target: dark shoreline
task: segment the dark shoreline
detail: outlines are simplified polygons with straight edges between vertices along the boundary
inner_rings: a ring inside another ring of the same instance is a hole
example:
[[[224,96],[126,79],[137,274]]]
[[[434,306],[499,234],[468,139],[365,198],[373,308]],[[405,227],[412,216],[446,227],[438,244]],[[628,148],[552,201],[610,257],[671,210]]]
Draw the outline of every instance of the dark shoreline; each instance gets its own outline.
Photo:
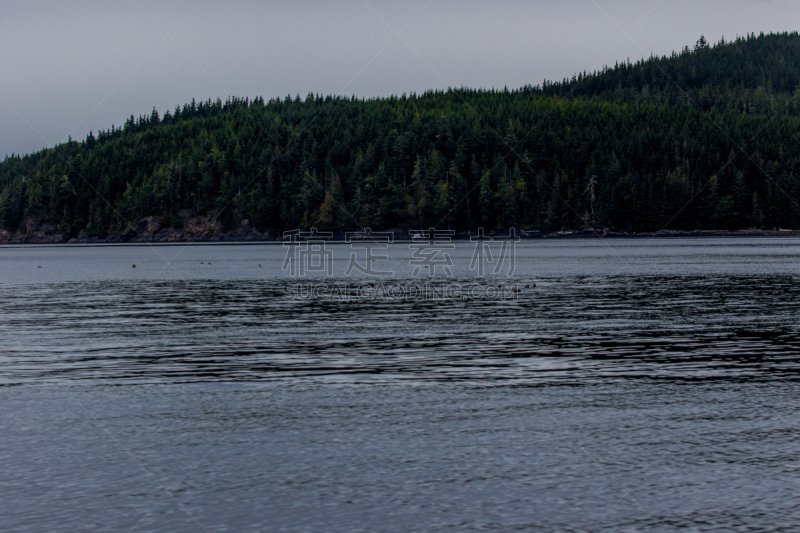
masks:
[[[64,244],[79,245],[112,244],[207,244],[211,243],[226,244],[256,244],[281,243],[286,240],[278,233],[261,233],[249,228],[242,228],[232,231],[219,231],[191,233],[173,228],[169,228],[153,231],[137,232],[130,227],[128,231],[112,234],[104,238],[84,235],[73,237],[39,231],[32,232],[28,235],[13,234],[0,230],[0,245],[29,245]],[[610,239],[619,238],[671,238],[756,237],[800,237],[800,230],[759,230],[755,229],[743,230],[662,230],[655,232],[621,232],[604,229],[550,232],[517,230],[516,235],[524,240],[594,238]],[[394,242],[412,242],[412,236],[407,230],[394,230],[381,231],[384,235],[392,234]],[[347,242],[344,232],[335,232],[332,237],[328,236],[322,239],[332,243],[339,242]],[[474,232],[457,232],[451,236],[452,240],[468,240],[478,234]],[[485,233],[486,237],[507,238],[510,233],[506,230],[498,230]]]

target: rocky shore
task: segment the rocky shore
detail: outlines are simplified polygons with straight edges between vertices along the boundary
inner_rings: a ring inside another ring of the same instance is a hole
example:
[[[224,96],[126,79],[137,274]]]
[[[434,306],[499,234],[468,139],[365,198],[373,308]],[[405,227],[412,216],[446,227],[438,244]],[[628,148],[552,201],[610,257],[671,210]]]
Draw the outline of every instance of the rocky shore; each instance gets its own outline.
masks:
[[[21,234],[0,230],[0,244],[88,244],[111,243],[175,243],[208,242],[271,242],[284,240],[281,233],[259,232],[244,219],[236,229],[224,229],[220,223],[205,217],[184,218],[182,228],[162,227],[158,217],[146,217],[118,232],[102,237],[81,233],[76,236],[63,235],[54,225],[44,224],[37,227],[30,220],[26,225],[26,234]],[[551,232],[534,230],[530,231],[518,230],[517,234],[524,239],[610,238],[655,238],[690,237],[800,237],[800,230],[786,229],[775,229],[771,230],[751,229],[734,231],[728,230],[695,230],[691,231],[671,230],[643,233],[634,233],[597,229]],[[393,234],[396,241],[410,240],[413,236],[406,230],[390,229],[382,232]],[[453,239],[469,239],[476,232],[460,232],[453,235]],[[504,230],[486,232],[486,236],[505,237],[509,233]],[[338,232],[333,234],[333,240],[344,241],[344,233]]]
[[[278,240],[278,234],[262,233],[249,226],[248,220],[244,220],[239,227],[233,230],[225,230],[220,222],[211,220],[207,217],[196,217],[183,219],[183,228],[166,227],[162,226],[158,217],[146,217],[120,231],[103,236],[89,235],[82,232],[76,236],[65,235],[59,232],[55,226],[46,224],[36,228],[32,223],[26,224],[26,235],[12,233],[4,230],[0,230],[0,244],[88,244],[111,243],[169,243],[192,242],[237,242],[270,241]]]

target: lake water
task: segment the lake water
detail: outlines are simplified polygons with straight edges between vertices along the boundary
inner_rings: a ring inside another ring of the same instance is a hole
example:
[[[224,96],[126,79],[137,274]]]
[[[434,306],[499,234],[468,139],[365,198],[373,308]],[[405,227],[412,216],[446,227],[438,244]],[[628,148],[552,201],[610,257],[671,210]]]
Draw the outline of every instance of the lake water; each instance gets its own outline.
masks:
[[[288,249],[280,245],[0,247],[0,531],[381,531],[796,531],[800,524],[800,423],[800,311],[800,239],[525,240],[502,260],[496,247],[492,260],[503,269],[481,276],[473,269],[474,245],[461,241],[450,251],[452,278],[436,266],[413,275],[415,252],[408,244],[391,244],[377,268],[394,271],[392,277],[345,276],[352,252],[365,265],[364,251],[328,244],[330,273],[283,270]],[[375,288],[430,287],[435,297]]]

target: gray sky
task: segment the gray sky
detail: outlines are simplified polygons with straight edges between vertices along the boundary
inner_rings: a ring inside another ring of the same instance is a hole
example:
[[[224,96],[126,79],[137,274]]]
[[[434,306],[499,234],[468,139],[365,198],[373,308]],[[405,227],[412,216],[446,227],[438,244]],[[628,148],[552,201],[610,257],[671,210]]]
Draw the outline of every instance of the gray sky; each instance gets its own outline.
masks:
[[[154,106],[162,113],[188,101],[237,95],[272,97],[310,93],[379,96],[453,86],[514,88],[613,65],[616,61],[670,53],[696,41],[702,32],[711,43],[752,32],[791,31],[800,29],[800,3],[796,0],[570,0],[550,1],[496,0],[491,2],[474,0],[351,0],[345,1],[297,0],[290,2],[235,0],[114,0],[98,1],[40,0],[0,0],[0,154],[25,153],[72,138],[83,139],[89,131],[122,124],[127,116],[149,113]]]

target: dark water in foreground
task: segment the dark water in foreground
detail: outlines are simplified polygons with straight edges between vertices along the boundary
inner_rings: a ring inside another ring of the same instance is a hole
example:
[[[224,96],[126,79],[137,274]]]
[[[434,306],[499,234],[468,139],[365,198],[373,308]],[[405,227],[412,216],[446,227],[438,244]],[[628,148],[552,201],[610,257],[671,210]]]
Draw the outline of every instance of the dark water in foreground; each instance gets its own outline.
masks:
[[[792,239],[526,242],[517,249],[515,277],[499,279],[520,289],[508,300],[417,299],[287,300],[286,286],[298,282],[280,270],[286,250],[279,246],[0,248],[0,530],[12,531],[796,531],[800,525],[800,423],[800,325],[800,241]],[[481,284],[468,269],[473,248],[465,242],[454,251],[454,283]],[[396,283],[409,282],[408,245],[390,248]],[[334,283],[359,284],[343,276],[350,249],[334,249]]]

